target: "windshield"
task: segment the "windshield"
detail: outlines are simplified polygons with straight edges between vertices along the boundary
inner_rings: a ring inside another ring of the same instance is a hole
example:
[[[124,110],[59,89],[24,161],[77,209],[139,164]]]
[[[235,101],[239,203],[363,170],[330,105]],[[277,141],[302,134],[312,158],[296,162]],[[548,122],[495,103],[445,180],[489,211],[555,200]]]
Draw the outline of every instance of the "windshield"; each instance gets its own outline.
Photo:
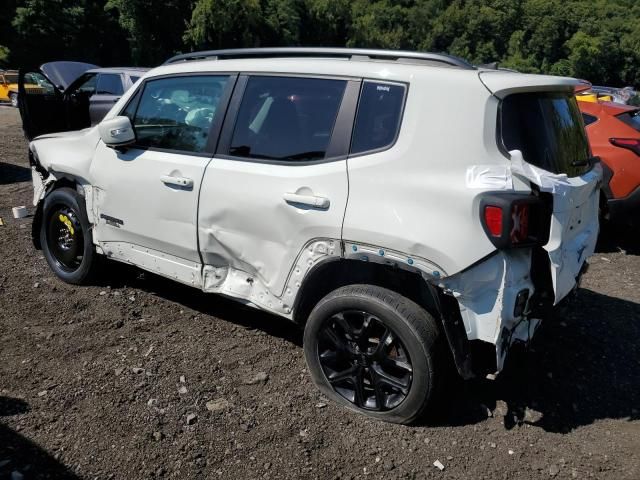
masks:
[[[616,117],[617,118],[637,131],[640,132],[640,110],[635,110],[637,111],[626,112]]]
[[[18,75],[16,74],[5,74],[5,77],[6,83],[13,84],[17,84],[18,82]]]
[[[520,150],[525,161],[553,173],[560,174],[564,173],[571,177],[581,175],[590,168],[590,150],[581,114],[574,96],[560,93],[536,93],[512,94],[504,100],[501,107],[500,128],[502,142],[507,150]]]

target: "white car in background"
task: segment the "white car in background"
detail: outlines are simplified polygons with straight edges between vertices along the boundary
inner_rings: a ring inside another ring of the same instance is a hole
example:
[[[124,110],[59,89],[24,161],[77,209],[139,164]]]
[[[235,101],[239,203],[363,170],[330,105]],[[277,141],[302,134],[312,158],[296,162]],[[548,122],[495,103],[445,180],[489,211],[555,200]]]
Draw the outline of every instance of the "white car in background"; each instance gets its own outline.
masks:
[[[464,379],[486,372],[479,360],[488,347],[492,352],[491,372],[502,370],[508,350],[518,342],[528,343],[544,315],[574,290],[598,236],[598,204],[601,167],[591,154],[573,92],[578,80],[481,69],[448,55],[396,51],[311,48],[203,51],[178,56],[146,74],[137,86],[124,94],[98,126],[80,131],[48,134],[33,139],[30,146],[35,192],[34,238],[55,273],[67,283],[87,283],[99,255],[130,264],[210,293],[217,293],[304,325],[304,351],[312,378],[324,394],[348,408],[384,421],[408,423],[421,416],[445,381],[451,359]]]

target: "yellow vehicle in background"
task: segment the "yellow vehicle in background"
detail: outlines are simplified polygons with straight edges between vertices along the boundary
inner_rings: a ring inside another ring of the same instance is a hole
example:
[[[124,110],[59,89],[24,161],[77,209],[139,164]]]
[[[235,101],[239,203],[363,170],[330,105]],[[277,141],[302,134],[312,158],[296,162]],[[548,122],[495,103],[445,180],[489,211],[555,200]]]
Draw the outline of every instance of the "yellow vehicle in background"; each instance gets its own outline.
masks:
[[[13,90],[12,87],[15,87],[16,94],[15,99],[16,105],[17,107],[17,94],[18,72],[16,71],[6,70],[8,71],[0,71],[0,101],[11,101],[13,105],[12,97],[10,95],[11,91]]]
[[[18,107],[18,71],[14,70],[8,70],[4,71],[0,71],[0,102],[9,101],[13,107]],[[46,85],[42,85],[33,74],[26,74],[30,77],[25,76],[25,88],[31,93],[45,93]]]
[[[597,93],[589,92],[581,94],[577,94],[576,97],[577,100],[582,101],[594,103],[598,103],[600,101],[611,102],[615,101],[611,95],[602,95]]]

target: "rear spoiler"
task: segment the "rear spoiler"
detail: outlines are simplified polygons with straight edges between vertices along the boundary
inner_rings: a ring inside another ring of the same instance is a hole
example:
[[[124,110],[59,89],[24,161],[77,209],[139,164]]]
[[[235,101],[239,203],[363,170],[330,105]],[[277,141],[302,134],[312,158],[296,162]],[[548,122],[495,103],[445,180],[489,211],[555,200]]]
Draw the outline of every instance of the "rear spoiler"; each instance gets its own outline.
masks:
[[[499,70],[481,70],[478,75],[480,80],[485,86],[491,94],[501,99],[513,93],[538,92],[546,91],[549,92],[559,92],[574,93],[576,88],[584,85],[584,81],[573,78],[544,75],[523,74],[519,73]]]
[[[578,94],[589,91],[592,87],[592,84],[586,80],[580,80],[581,83],[575,87],[575,93]]]

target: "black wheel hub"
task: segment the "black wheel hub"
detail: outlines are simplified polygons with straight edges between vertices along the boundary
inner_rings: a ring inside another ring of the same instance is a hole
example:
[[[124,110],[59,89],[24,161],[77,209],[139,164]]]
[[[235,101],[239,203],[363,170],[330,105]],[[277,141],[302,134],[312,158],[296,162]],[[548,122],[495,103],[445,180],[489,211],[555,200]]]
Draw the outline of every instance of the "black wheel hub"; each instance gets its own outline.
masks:
[[[412,365],[406,349],[395,332],[378,317],[362,311],[351,310],[338,313],[326,320],[318,334],[318,357],[324,373],[334,391],[358,407],[366,410],[383,411],[397,407],[408,395],[412,380]]]
[[[82,262],[84,247],[84,241],[81,224],[75,212],[71,208],[62,206],[53,210],[49,218],[46,235],[47,245],[52,256],[59,268],[68,272],[72,272],[78,269]]]

